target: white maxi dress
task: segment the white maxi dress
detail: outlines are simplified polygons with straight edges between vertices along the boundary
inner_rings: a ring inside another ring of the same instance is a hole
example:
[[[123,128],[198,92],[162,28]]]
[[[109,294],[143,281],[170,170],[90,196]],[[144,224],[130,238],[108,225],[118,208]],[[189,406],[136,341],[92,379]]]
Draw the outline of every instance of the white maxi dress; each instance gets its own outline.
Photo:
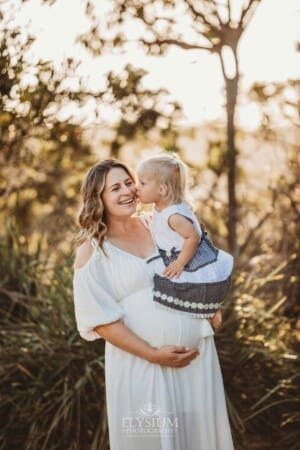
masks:
[[[95,340],[100,336],[92,330],[95,326],[110,323],[120,319],[135,333],[154,347],[165,345],[183,345],[187,347],[198,347],[201,353],[191,364],[183,368],[170,368],[151,363],[122,350],[106,342],[105,351],[105,368],[106,392],[109,432],[111,450],[234,450],[226,406],[222,376],[214,341],[214,333],[208,320],[196,318],[180,312],[161,308],[153,302],[152,293],[154,265],[146,259],[138,257],[120,249],[105,240],[103,244],[107,257],[103,253],[94,239],[93,241],[94,252],[88,262],[81,268],[75,270],[73,283],[76,321],[80,335],[87,340]]]

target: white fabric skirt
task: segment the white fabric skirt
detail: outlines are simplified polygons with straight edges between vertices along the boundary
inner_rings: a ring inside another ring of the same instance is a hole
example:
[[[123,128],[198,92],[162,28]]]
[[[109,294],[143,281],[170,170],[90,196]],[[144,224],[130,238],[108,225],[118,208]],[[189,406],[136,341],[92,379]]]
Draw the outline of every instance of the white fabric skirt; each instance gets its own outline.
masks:
[[[200,349],[200,355],[187,367],[175,369],[150,363],[106,342],[105,359],[106,393],[110,443],[110,450],[234,450],[225,400],[223,381],[214,341],[214,333],[208,320],[190,317],[174,310],[162,309],[153,302],[151,288],[146,288],[125,299],[121,303],[125,313],[124,323],[140,337],[155,347],[166,345],[183,345],[187,347],[196,347]]]

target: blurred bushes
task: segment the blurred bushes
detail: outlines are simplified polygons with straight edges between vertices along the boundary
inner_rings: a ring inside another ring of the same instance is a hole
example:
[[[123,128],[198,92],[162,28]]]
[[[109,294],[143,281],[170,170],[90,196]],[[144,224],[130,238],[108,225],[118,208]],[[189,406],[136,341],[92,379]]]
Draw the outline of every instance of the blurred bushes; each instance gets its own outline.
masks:
[[[103,361],[103,342],[87,343],[80,339],[76,331],[74,320],[71,285],[72,260],[68,255],[58,265],[53,266],[49,260],[41,255],[39,245],[34,253],[29,254],[27,241],[20,243],[19,234],[11,230],[1,236],[0,245],[1,252],[0,269],[1,286],[0,291],[1,310],[0,315],[0,340],[3,350],[0,355],[0,371],[1,383],[0,406],[1,425],[0,434],[0,448],[4,450],[65,449],[105,449],[107,440]]]
[[[284,449],[295,450],[299,448],[300,436],[300,414],[299,381],[300,377],[299,354],[300,335],[296,316],[285,315],[289,292],[297,283],[295,275],[290,275],[294,270],[298,256],[294,253],[282,263],[274,263],[271,258],[253,258],[248,265],[239,268],[236,272],[231,306],[226,308],[224,314],[224,324],[216,337],[216,341],[224,377],[225,388],[228,395],[229,410],[235,433],[237,449]]]

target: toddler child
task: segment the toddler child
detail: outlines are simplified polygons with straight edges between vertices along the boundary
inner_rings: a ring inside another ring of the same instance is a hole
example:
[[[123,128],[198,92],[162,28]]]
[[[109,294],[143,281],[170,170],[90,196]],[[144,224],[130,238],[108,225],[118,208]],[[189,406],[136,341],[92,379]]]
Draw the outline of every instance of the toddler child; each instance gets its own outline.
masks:
[[[138,183],[137,190],[141,204],[153,203],[153,209],[151,229],[159,254],[155,264],[153,299],[159,304],[197,317],[210,319],[212,324],[216,329],[220,326],[222,319],[220,308],[230,287],[233,264],[233,257],[224,251],[215,247],[207,236],[203,226],[199,224],[189,205],[187,198],[187,167],[177,156],[161,154],[142,161],[137,168]]]

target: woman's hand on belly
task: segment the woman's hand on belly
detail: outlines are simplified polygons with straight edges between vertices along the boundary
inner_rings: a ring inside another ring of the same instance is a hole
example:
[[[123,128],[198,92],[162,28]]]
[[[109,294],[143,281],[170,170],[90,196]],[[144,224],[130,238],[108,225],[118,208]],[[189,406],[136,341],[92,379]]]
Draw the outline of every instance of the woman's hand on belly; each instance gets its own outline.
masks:
[[[189,349],[183,346],[173,346],[167,345],[154,350],[153,355],[151,358],[150,362],[161,365],[162,366],[166,366],[175,368],[179,368],[184,367],[190,364],[199,354],[199,350],[195,348]]]

